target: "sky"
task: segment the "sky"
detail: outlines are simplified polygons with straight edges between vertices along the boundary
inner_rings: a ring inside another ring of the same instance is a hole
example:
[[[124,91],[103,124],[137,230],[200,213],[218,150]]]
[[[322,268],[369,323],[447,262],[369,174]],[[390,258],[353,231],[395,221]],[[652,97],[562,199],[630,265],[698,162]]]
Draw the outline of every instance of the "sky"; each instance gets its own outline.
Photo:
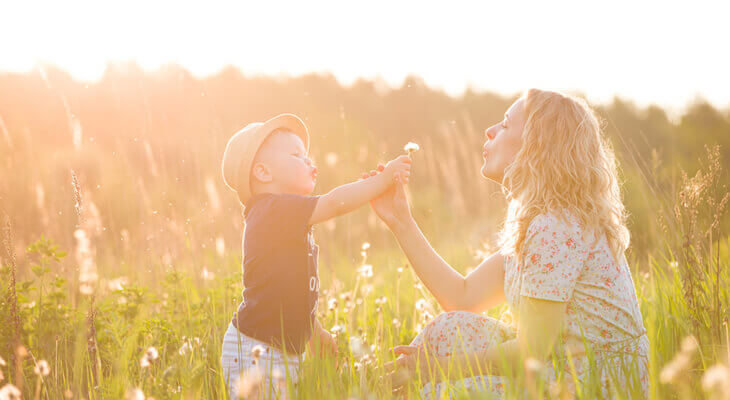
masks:
[[[359,78],[380,79],[397,88],[409,74],[421,76],[428,85],[458,96],[467,88],[513,95],[532,87],[581,93],[594,102],[609,102],[616,95],[643,106],[653,103],[676,111],[702,98],[721,108],[730,108],[730,2],[724,1],[555,1],[360,1],[206,1],[128,0],[123,2],[87,1],[27,1],[4,1],[0,6],[0,71],[24,72],[43,64],[53,64],[70,72],[77,79],[90,82],[101,77],[108,63],[136,62],[145,70],[155,70],[164,65],[178,64],[200,77],[215,73],[227,65],[238,66],[245,75],[293,76],[311,72],[331,72],[342,84],[350,84]]]

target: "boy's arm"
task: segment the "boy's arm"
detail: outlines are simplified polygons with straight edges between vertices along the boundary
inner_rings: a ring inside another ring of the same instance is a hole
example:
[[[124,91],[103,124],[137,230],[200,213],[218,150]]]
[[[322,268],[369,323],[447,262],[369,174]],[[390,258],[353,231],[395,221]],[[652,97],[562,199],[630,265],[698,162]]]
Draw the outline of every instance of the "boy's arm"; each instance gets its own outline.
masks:
[[[411,161],[408,156],[401,156],[388,163],[385,167],[383,173],[374,176],[367,179],[351,183],[337,187],[325,195],[320,196],[309,220],[309,225],[313,225],[352,211],[367,203],[384,192],[393,184],[394,178],[397,174],[406,184],[410,174],[410,165]]]
[[[309,220],[309,224],[313,225],[352,211],[367,203],[372,199],[383,193],[393,183],[384,174],[379,174],[370,178],[336,187],[325,195],[320,196]]]

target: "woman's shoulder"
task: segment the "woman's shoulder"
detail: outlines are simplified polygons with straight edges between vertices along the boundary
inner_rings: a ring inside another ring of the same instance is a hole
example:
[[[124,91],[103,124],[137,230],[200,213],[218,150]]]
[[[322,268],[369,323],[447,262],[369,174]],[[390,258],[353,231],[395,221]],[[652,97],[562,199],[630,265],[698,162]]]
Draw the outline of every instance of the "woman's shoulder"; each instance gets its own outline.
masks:
[[[531,219],[527,229],[527,236],[535,235],[541,232],[551,232],[580,233],[583,229],[581,221],[572,213],[567,210],[558,210],[554,211],[549,211],[538,214]]]

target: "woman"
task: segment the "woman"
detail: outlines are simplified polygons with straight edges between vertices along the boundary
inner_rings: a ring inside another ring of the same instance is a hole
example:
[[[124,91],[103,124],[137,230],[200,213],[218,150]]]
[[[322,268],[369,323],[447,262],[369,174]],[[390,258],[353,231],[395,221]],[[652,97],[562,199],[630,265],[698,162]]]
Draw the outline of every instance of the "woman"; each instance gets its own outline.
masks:
[[[635,398],[648,396],[648,342],[630,272],[624,254],[629,242],[613,153],[602,135],[596,115],[583,100],[557,93],[531,89],[508,109],[503,120],[486,130],[481,176],[502,184],[509,206],[500,240],[501,250],[486,259],[465,278],[446,263],[429,244],[412,217],[401,184],[371,203],[378,216],[389,226],[415,271],[446,312],[433,320],[409,346],[399,346],[393,350],[400,356],[392,367],[408,374],[393,373],[394,386],[402,385],[417,376],[429,382],[421,389],[425,398],[462,387],[488,391],[499,397],[524,390],[544,390],[534,382],[543,382],[575,393],[577,382],[584,397],[610,397],[617,392]],[[478,314],[506,301],[515,323],[508,325]],[[472,377],[458,382],[440,381],[455,368]]]

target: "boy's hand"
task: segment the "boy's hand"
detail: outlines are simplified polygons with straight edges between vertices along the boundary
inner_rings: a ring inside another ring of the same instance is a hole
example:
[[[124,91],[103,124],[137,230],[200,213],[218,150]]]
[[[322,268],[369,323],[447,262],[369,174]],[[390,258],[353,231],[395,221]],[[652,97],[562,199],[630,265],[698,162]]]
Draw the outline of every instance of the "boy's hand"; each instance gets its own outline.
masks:
[[[312,338],[309,343],[310,351],[321,358],[325,356],[336,356],[338,352],[338,349],[336,341],[333,335],[323,328],[319,327],[319,329],[316,329]]]
[[[409,180],[410,175],[411,161],[410,157],[406,155],[402,155],[387,163],[383,169],[382,174],[387,178],[389,182],[395,183],[395,177],[398,176],[402,182],[402,183],[407,184]]]

